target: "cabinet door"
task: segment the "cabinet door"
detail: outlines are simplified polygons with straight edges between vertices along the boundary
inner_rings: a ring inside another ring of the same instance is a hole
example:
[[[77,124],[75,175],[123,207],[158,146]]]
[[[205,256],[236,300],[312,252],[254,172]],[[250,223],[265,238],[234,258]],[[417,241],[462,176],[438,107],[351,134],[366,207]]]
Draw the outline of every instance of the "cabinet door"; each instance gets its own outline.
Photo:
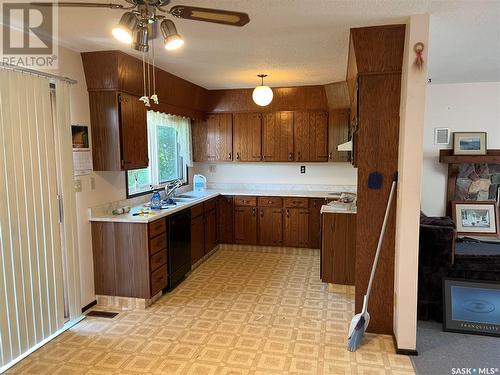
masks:
[[[294,112],[294,149],[295,153],[294,158],[295,161],[310,161],[311,157],[310,156],[310,139],[312,135],[311,132],[311,112]]]
[[[262,115],[257,113],[250,113],[246,114],[233,114],[233,159],[236,161],[260,161],[262,158],[261,140],[262,136],[262,120],[261,122]]]
[[[263,245],[278,246],[282,244],[283,240],[283,212],[281,208],[259,208],[258,241],[259,245]]]
[[[212,114],[207,117],[207,141],[208,161],[232,161],[232,114]]]
[[[195,263],[204,256],[205,250],[205,240],[204,223],[204,219],[203,214],[191,219],[191,264]]]
[[[217,231],[216,210],[214,209],[204,214],[205,222],[204,226],[205,228],[205,254],[207,254],[215,248],[217,244]]]
[[[257,207],[236,207],[234,211],[235,229],[235,243],[240,244],[244,244],[253,245],[257,244]]]
[[[208,161],[208,150],[207,145],[208,141],[207,134],[207,125],[206,121],[200,120],[195,120],[192,124],[192,136],[193,158],[194,162],[203,162]]]
[[[139,98],[125,93],[120,93],[119,96],[121,143],[122,165],[124,170],[143,168],[147,167],[149,163],[148,152],[147,125],[147,121],[146,108],[143,103],[139,101]]]
[[[310,140],[310,161],[323,162],[328,161],[327,148],[328,150],[328,114],[323,112],[318,112],[310,114],[310,120],[311,128],[309,140]]]
[[[328,160],[331,162],[349,162],[349,152],[341,151],[337,151],[337,145],[348,142],[349,138],[350,110],[346,109],[342,109],[338,110],[330,111],[328,122]]]
[[[311,209],[310,224],[310,247],[312,248],[319,249],[321,244],[320,245],[321,237],[321,232],[320,213],[322,205],[325,204],[325,200],[318,198],[312,198],[310,204]]]
[[[275,162],[282,161],[293,161],[294,157],[293,136],[293,112],[276,112],[274,113],[269,113],[264,115],[263,120],[262,131],[263,135],[262,139],[263,143],[263,160]]]
[[[310,247],[310,231],[309,227],[310,215],[310,210],[308,209],[286,208],[284,216],[284,246],[301,247]]]
[[[233,197],[218,196],[216,205],[217,209],[217,235],[219,243],[230,244],[234,243],[234,201]]]

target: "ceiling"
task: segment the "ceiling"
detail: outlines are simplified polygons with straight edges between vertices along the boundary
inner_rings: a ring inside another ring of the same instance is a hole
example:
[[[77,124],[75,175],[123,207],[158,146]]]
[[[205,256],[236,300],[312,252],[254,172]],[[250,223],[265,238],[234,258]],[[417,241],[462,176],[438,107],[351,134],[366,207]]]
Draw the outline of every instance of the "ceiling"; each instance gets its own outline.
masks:
[[[248,12],[251,22],[242,28],[185,20],[174,20],[180,33],[187,42],[183,48],[174,52],[167,52],[162,48],[160,39],[156,40],[157,65],[172,73],[208,89],[252,87],[258,83],[257,73],[265,73],[269,75],[266,83],[272,86],[282,86],[322,84],[344,80],[346,72],[349,34],[349,28],[363,26],[398,23],[404,23],[409,15],[430,12],[431,18],[429,57],[429,75],[434,82],[457,82],[500,81],[500,0],[268,0],[173,0],[171,5],[185,4]],[[110,30],[119,19],[122,12],[118,10],[83,8],[77,9],[65,8],[60,10],[59,31],[61,44],[77,51],[120,49],[130,54],[135,54],[130,48],[124,47],[111,36]],[[126,3],[122,0],[113,0],[119,3]]]

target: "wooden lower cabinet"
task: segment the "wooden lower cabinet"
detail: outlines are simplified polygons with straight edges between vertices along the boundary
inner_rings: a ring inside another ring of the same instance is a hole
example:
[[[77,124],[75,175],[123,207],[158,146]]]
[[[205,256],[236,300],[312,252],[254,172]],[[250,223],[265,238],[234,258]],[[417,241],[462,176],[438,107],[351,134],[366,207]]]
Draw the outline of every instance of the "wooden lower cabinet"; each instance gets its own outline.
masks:
[[[204,250],[204,254],[210,253],[217,245],[217,219],[216,215],[215,200],[211,206],[212,207],[204,212],[204,230],[205,234],[204,243],[205,243]]]
[[[321,277],[322,281],[330,283],[349,285],[354,285],[355,281],[355,264],[356,242],[356,214],[340,213],[327,213],[322,215],[322,234],[321,257]]]
[[[204,256],[205,250],[205,230],[203,209],[200,211],[198,206],[203,206],[199,205],[191,209],[191,264],[194,264]]]
[[[312,198],[310,204],[310,208],[311,212],[310,219],[310,247],[312,248],[319,249],[321,245],[321,215],[320,213],[322,205],[326,204],[325,199],[321,198]]]
[[[235,243],[238,244],[257,245],[257,207],[240,206],[236,206],[234,210],[235,239]]]
[[[309,209],[295,208],[284,208],[284,224],[283,226],[284,238],[283,242],[284,246],[297,247],[310,247],[310,218],[311,212]]]
[[[99,295],[117,296],[147,299],[151,298],[162,289],[166,287],[168,282],[167,265],[167,230],[166,219],[162,218],[148,224],[131,223],[91,222],[94,271],[95,293]]]
[[[218,242],[224,244],[230,244],[234,243],[234,198],[226,196],[219,196],[216,201],[217,217],[217,234]]]
[[[258,229],[258,245],[281,246],[283,243],[283,212],[282,208],[261,207],[259,208]]]

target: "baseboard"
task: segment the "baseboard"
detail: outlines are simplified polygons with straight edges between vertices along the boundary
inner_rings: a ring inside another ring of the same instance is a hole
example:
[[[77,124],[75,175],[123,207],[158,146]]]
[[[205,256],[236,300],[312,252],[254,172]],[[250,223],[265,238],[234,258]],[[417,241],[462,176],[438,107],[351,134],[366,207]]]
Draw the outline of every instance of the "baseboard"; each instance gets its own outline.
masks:
[[[96,305],[97,305],[97,300],[95,300],[83,307],[82,308],[82,313],[84,313],[91,308]]]
[[[402,355],[413,356],[418,356],[418,352],[417,350],[407,349],[402,349],[398,347],[397,341],[395,336],[393,334],[393,340],[396,352],[396,354]]]

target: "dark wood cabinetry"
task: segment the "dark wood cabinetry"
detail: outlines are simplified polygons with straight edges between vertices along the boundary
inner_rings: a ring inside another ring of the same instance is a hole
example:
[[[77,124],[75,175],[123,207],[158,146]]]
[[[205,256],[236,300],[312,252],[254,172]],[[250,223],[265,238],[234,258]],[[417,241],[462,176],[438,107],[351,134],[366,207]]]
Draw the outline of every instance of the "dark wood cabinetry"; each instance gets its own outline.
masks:
[[[164,218],[147,224],[100,222],[91,222],[93,252],[95,291],[97,295],[106,295],[150,299],[168,285],[167,266],[167,231],[166,221]]]
[[[192,122],[191,130],[192,132],[192,140],[193,160],[197,162],[204,162],[208,161],[208,148],[207,141],[208,143],[207,122],[204,120],[196,120]]]
[[[323,213],[322,224],[321,266],[321,277],[322,281],[330,283],[350,285],[354,285],[355,281],[356,227],[356,214],[336,213]]]
[[[259,113],[239,113],[233,115],[233,159],[236,161],[260,161],[262,158],[262,115]]]
[[[209,161],[233,161],[232,152],[232,140],[233,136],[232,131],[232,114],[212,114],[207,117],[206,123],[207,129],[207,157]]]
[[[210,253],[217,245],[217,228],[216,205],[216,199],[212,199],[204,203],[204,225],[205,239],[204,254]]]
[[[294,112],[294,161],[315,162],[328,161],[327,149],[328,135],[328,114],[321,112]]]
[[[146,109],[136,96],[121,92],[109,91],[94,91],[89,93],[89,98],[92,132],[93,168],[99,171],[116,171],[134,169],[147,167],[149,163],[148,153]]]
[[[191,264],[194,264],[204,256],[205,252],[205,225],[204,218],[203,203],[191,208]]]
[[[310,199],[310,209],[311,213],[310,218],[310,244],[309,244],[311,248],[320,248],[321,242],[321,215],[320,213],[322,205],[326,204],[325,199],[319,198]]]
[[[310,209],[292,208],[285,208],[283,222],[284,220],[284,238],[283,243],[285,246],[296,247],[310,247]]]
[[[258,230],[258,241],[259,245],[280,246],[283,242],[283,212],[282,208],[264,207],[259,207]]]
[[[331,111],[330,110],[328,124],[328,160],[331,162],[350,162],[350,152],[341,151],[337,151],[337,146],[349,141],[350,137],[350,109],[339,109]]]
[[[235,227],[234,231],[235,235],[235,243],[238,244],[257,245],[257,208],[248,206],[235,206],[234,213],[234,223]]]
[[[234,243],[234,198],[225,196],[219,196],[216,201],[217,211],[217,232],[218,242],[224,244],[230,244]]]
[[[262,143],[263,154],[262,156],[264,161],[281,162],[294,160],[293,135],[293,127],[294,121],[293,116],[293,112],[276,112],[274,113],[267,113],[263,116],[262,133]]]

